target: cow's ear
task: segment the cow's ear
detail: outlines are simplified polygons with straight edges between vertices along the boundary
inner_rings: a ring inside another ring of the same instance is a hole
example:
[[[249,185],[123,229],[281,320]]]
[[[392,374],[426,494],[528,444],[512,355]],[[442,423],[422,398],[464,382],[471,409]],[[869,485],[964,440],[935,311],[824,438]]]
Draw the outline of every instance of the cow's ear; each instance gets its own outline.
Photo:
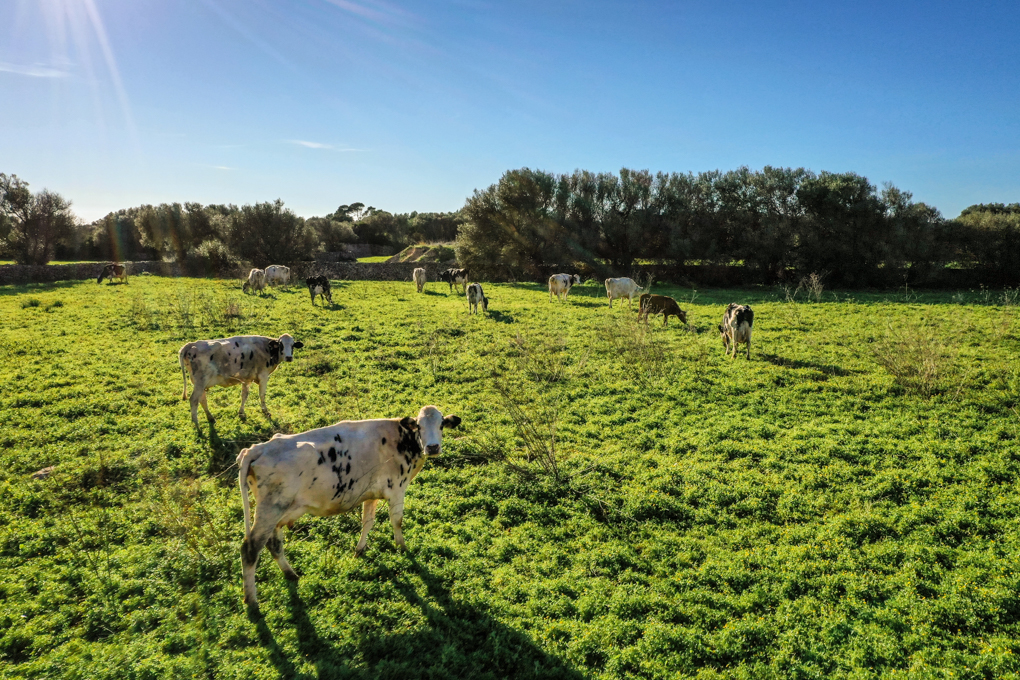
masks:
[[[268,351],[273,352],[279,350],[282,346],[280,342],[276,340],[271,340],[268,344]]]
[[[414,431],[416,431],[419,427],[416,419],[411,417],[405,417],[400,420],[399,424],[402,428]]]
[[[299,341],[298,341],[293,344],[293,348],[298,349],[303,348],[303,342]]]
[[[442,424],[442,428],[455,428],[459,426],[462,421],[461,418],[455,415],[451,415],[443,418]]]

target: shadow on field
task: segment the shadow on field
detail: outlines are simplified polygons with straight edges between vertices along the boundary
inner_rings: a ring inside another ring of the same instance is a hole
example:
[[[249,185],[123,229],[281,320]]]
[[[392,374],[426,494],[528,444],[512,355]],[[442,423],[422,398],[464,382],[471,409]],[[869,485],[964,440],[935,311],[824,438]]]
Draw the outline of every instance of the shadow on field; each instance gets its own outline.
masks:
[[[763,353],[758,355],[763,360],[771,364],[782,367],[800,369],[813,369],[828,374],[841,377],[852,375],[854,372],[839,366],[819,363],[815,362],[781,357],[777,355]]]
[[[515,319],[513,314],[494,310],[489,310],[488,315],[495,321],[501,323],[514,323]]]
[[[90,279],[52,282],[43,282],[0,286],[0,296],[13,296],[31,293],[40,293],[49,291],[73,288],[83,283],[91,282],[95,285],[94,277]]]
[[[420,610],[428,625],[426,630],[385,635],[366,632],[347,643],[357,647],[359,664],[364,663],[368,668],[357,670],[349,668],[351,657],[335,647],[335,635],[321,636],[310,618],[295,583],[287,582],[290,598],[290,612],[299,652],[315,665],[317,677],[412,678],[422,677],[551,678],[581,679],[581,675],[541,649],[527,636],[495,620],[483,608],[454,598],[445,584],[412,556],[407,556],[410,563],[405,573],[393,571],[388,574],[398,593],[411,605]],[[282,654],[263,619],[257,625],[263,643],[269,651],[273,663],[283,677],[294,677],[293,663]],[[419,595],[414,583],[401,577],[405,574],[417,576],[426,587],[427,596]]]

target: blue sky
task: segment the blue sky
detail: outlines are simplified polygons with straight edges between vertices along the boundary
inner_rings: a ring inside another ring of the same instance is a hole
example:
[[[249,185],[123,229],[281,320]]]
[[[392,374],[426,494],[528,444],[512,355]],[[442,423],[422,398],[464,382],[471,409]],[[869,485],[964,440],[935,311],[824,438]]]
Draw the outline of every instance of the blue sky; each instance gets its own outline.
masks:
[[[456,210],[475,188],[488,187],[508,169],[526,166],[550,171],[642,169],[685,172],[770,165],[859,172],[878,185],[888,180],[951,217],[973,202],[1020,202],[1020,2],[994,2],[535,2],[308,0],[6,0],[0,4],[0,170],[71,198],[78,214],[90,220],[121,207],[160,202],[249,203],[280,198],[301,216],[321,215],[356,200],[395,212]]]

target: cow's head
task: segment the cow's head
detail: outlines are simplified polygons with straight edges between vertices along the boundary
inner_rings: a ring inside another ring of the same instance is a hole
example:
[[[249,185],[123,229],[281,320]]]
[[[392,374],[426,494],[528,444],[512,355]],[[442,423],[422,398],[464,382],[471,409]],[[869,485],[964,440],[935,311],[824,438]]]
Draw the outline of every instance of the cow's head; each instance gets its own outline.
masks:
[[[488,303],[488,299],[487,298],[483,296],[481,302],[481,304],[483,312],[487,312]]]
[[[425,406],[420,411],[417,418],[404,418],[399,422],[400,434],[400,440],[398,444],[398,450],[405,450],[413,454],[425,452],[426,456],[435,456],[441,453],[442,429],[458,427],[462,419],[455,415],[445,416],[434,406]]]
[[[681,323],[687,324],[687,315],[685,311],[681,309],[678,308],[678,315],[677,315]]]
[[[268,346],[269,353],[273,358],[275,364],[282,358],[289,363],[293,358],[293,350],[304,347],[302,341],[295,341],[291,335],[287,334],[282,334],[278,340],[271,340]]]
[[[570,278],[571,285],[578,285],[581,283],[581,279],[580,275],[576,274]]]

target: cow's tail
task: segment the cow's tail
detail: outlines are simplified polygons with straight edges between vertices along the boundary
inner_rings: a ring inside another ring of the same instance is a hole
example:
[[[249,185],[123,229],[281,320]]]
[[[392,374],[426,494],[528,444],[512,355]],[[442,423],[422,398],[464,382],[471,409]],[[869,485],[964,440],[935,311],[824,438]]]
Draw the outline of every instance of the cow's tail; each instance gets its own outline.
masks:
[[[246,448],[241,450],[237,457],[239,484],[242,499],[243,511],[245,526],[245,538],[248,539],[251,529],[251,520],[248,479],[251,464],[257,456],[250,456],[251,448]]]
[[[179,361],[182,373],[183,383],[183,387],[182,400],[187,400],[188,397],[187,392],[187,374],[185,364],[185,359],[184,357],[186,348],[182,348],[179,354]]]

